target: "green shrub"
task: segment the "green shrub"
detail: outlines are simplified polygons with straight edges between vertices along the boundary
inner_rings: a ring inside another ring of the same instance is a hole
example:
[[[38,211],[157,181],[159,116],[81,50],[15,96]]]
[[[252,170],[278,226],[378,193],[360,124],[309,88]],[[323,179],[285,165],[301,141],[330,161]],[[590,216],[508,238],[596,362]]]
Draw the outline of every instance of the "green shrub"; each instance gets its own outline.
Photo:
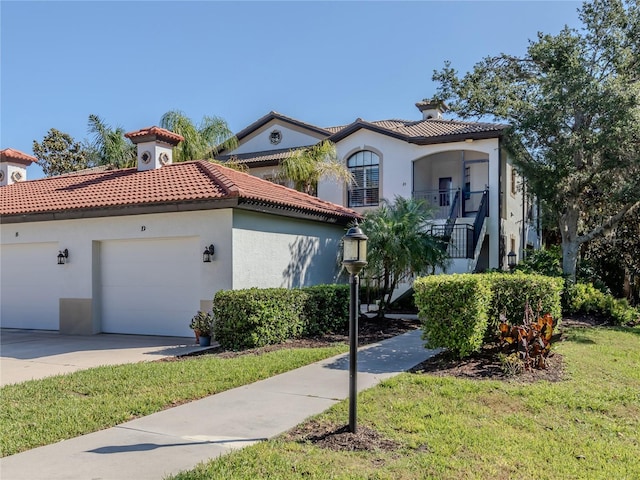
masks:
[[[423,336],[430,348],[443,347],[448,349],[458,357],[462,358],[480,349],[487,328],[488,314],[491,298],[491,290],[483,275],[463,274],[465,275],[439,275],[418,278],[414,283],[415,299],[423,329]]]
[[[577,313],[597,315],[607,317],[609,317],[614,324],[621,325],[638,320],[640,316],[640,311],[629,305],[626,299],[616,299],[611,295],[603,292],[590,283],[579,283],[567,287],[566,296],[566,308],[568,312],[573,314]]]
[[[519,263],[515,268],[516,271],[531,274],[537,274],[554,277],[559,277],[563,276],[562,265],[562,254],[561,249],[557,246],[552,246],[545,249],[533,250],[528,251],[526,258]]]
[[[348,285],[321,285],[297,289],[275,288],[219,291],[215,296],[213,306],[214,322],[214,337],[224,348],[237,350],[241,349],[259,347],[270,344],[279,343],[291,338],[320,335],[326,333],[332,333],[346,329],[349,321],[349,298],[350,290]]]
[[[263,289],[251,288],[253,289],[220,291],[216,293],[213,304],[214,324],[214,338],[225,348],[236,350],[240,349],[258,347],[279,342],[300,336],[304,329],[303,312],[307,294],[300,289],[290,289],[277,288]]]
[[[305,299],[304,312],[304,322],[303,335],[308,336],[312,336],[343,331],[348,328],[349,316],[350,286],[343,284],[338,285],[320,285],[311,287],[307,287],[302,289],[307,295]]]
[[[556,321],[561,318],[562,310],[562,304],[561,299],[564,286],[563,278],[516,272],[512,273],[493,273],[484,275],[489,283],[492,293],[492,299],[489,311],[489,327],[487,331],[487,338],[494,338],[500,323],[500,315],[504,313],[507,323],[513,325],[521,324],[528,304],[535,313],[544,314],[549,313]]]

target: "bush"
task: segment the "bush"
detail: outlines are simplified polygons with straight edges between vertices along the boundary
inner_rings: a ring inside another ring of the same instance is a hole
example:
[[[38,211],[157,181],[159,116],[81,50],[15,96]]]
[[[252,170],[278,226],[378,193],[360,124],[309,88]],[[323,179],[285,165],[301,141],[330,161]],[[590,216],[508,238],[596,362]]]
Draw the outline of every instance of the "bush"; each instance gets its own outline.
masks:
[[[233,290],[219,291],[215,296],[213,306],[215,339],[225,348],[235,350],[258,347],[281,342],[291,338],[318,335],[347,329],[349,318],[349,285],[320,285],[298,289],[281,288]]]
[[[452,353],[462,358],[480,349],[487,327],[488,315],[491,298],[491,290],[485,276],[479,275],[463,274],[465,275],[441,275],[418,278],[414,283],[415,299],[423,329],[423,336],[430,348],[443,347],[449,349]]]
[[[528,251],[526,258],[515,267],[515,271],[531,274],[537,274],[554,277],[559,277],[563,276],[562,265],[562,252],[558,246],[553,246],[545,249],[533,250]]]
[[[569,313],[577,313],[598,315],[611,318],[612,324],[621,325],[639,320],[640,314],[639,310],[629,305],[626,299],[616,299],[611,295],[603,292],[590,283],[579,283],[567,287],[566,294],[566,308]]]
[[[282,342],[287,339],[300,336],[303,330],[303,312],[306,294],[301,289],[253,289],[220,291],[215,295],[213,304],[214,324],[214,338],[225,348],[237,350],[247,348],[259,347],[270,344]]]
[[[484,275],[489,283],[493,294],[489,312],[489,327],[487,333],[488,338],[494,338],[500,323],[500,315],[504,313],[507,323],[513,325],[521,324],[528,304],[534,313],[543,314],[548,313],[555,319],[560,319],[562,312],[562,294],[564,287],[564,282],[562,278],[516,272],[512,273],[493,273]]]
[[[304,321],[303,336],[309,336],[319,335],[327,333],[335,333],[348,329],[349,317],[350,285],[341,285],[320,285],[311,287],[307,287],[302,289],[307,295],[304,307]]]

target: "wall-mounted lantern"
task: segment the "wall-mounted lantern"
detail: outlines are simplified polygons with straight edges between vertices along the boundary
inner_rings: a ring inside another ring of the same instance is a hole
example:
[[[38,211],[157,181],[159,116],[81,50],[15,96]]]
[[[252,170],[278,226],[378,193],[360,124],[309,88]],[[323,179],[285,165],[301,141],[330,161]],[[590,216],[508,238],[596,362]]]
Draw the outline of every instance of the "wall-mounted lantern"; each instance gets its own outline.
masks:
[[[513,270],[517,264],[517,255],[513,250],[508,253],[507,257],[508,261],[508,266],[511,271],[513,271]]]
[[[214,245],[212,244],[205,248],[205,249],[203,253],[203,263],[210,263],[215,252]]]
[[[64,265],[66,262],[69,256],[68,249],[64,249],[63,251],[59,251],[59,253],[57,256],[57,264],[60,265]]]

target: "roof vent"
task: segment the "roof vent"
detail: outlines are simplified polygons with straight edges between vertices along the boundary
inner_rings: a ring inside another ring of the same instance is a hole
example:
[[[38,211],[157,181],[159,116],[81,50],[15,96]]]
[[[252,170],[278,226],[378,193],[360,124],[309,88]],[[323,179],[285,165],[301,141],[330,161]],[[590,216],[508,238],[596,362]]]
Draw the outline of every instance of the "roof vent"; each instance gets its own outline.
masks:
[[[129,138],[137,147],[138,171],[143,171],[157,169],[172,163],[172,149],[185,139],[182,136],[165,129],[155,126],[132,132],[126,133],[125,137]]]
[[[38,160],[34,157],[14,149],[8,148],[0,151],[0,186],[8,185],[26,180],[26,168]]]
[[[417,108],[421,111],[423,116],[423,120],[436,119],[442,119],[442,114],[448,110],[448,107],[444,101],[436,100],[437,99],[429,100],[425,100],[422,101],[415,104]]]

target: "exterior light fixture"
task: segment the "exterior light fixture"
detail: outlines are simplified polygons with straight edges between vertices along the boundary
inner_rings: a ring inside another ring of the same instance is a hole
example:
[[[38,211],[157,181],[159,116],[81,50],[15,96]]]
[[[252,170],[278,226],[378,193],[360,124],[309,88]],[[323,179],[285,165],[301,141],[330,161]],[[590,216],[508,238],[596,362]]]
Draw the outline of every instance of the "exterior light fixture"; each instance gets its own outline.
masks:
[[[347,233],[343,238],[343,265],[351,275],[357,276],[361,270],[367,263],[366,259],[367,251],[367,242],[368,238],[362,231],[358,225],[355,226],[349,229]]]
[[[367,264],[366,256],[367,254],[367,242],[368,238],[362,231],[357,224],[353,227],[351,227],[343,238],[343,259],[342,264],[350,274],[349,338],[350,343],[349,364],[349,431],[356,434],[357,424],[357,355],[358,341],[357,334],[358,330],[359,304],[358,298],[359,292],[359,279],[358,274]]]
[[[508,266],[513,272],[513,270],[517,264],[517,255],[513,250],[508,253],[507,257],[508,261]]]
[[[205,248],[205,249],[203,253],[203,262],[206,263],[210,263],[215,252],[214,245],[212,244]]]
[[[64,249],[63,251],[59,251],[59,253],[57,256],[57,264],[60,265],[64,265],[66,262],[69,256],[68,249]]]

